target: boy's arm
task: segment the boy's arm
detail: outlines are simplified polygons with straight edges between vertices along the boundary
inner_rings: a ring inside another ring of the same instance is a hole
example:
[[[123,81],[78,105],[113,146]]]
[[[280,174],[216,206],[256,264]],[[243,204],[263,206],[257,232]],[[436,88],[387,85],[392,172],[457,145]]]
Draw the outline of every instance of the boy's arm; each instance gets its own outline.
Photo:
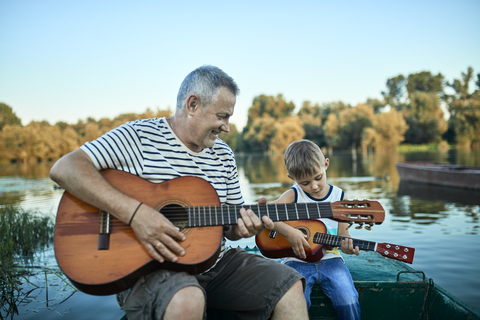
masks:
[[[339,222],[338,225],[338,236],[349,238],[349,239],[342,240],[342,244],[341,247],[342,253],[359,255],[359,251],[360,251],[358,246],[353,247],[353,241],[350,236],[348,230],[348,224],[343,222]]]
[[[288,241],[292,247],[293,251],[297,257],[304,259],[306,258],[305,250],[304,248],[310,249],[310,245],[306,240],[306,236],[301,231],[294,228],[282,222],[274,222],[275,226],[273,230],[276,231],[287,238]],[[289,189],[276,200],[270,203],[293,203],[295,199],[295,193],[293,189]]]

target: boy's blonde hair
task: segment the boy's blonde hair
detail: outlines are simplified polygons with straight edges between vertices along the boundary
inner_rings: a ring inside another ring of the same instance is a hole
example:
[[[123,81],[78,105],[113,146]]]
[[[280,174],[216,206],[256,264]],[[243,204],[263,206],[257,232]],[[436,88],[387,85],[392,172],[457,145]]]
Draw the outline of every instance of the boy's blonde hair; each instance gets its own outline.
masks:
[[[298,180],[306,176],[309,176],[315,173],[317,168],[322,169],[325,165],[325,157],[318,145],[309,140],[304,139],[304,140],[295,141],[288,146],[285,152],[284,159],[286,168],[288,173],[293,179]]]

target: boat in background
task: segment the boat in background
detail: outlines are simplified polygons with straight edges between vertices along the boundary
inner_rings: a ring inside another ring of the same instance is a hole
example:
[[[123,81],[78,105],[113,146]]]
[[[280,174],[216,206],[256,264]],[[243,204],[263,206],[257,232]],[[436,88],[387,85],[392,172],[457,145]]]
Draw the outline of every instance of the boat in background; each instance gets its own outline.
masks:
[[[398,187],[397,196],[408,196],[415,199],[423,201],[440,201],[448,203],[453,203],[462,206],[480,205],[480,189],[451,188],[451,187],[443,185],[437,185],[414,182],[416,181],[401,180]]]
[[[405,180],[431,184],[472,189],[480,189],[480,167],[467,166],[461,165],[445,164],[430,162],[407,162],[403,163],[396,163],[397,170],[402,181]]]

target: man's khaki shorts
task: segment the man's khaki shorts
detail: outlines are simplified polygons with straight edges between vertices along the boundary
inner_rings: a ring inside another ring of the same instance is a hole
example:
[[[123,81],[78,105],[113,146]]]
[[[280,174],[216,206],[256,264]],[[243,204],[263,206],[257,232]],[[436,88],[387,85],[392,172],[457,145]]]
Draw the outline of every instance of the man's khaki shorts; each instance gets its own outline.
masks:
[[[193,275],[183,272],[178,272],[166,270],[157,270],[139,279],[132,289],[118,294],[117,299],[121,307],[126,313],[129,320],[161,319],[164,312],[170,300],[177,291],[188,286],[197,286],[206,294],[206,307],[217,309],[234,311],[239,319],[269,319],[273,310],[280,299],[298,280],[302,280],[305,288],[305,280],[299,273],[292,268],[272,260],[267,259],[259,255],[251,254],[237,248],[228,250],[220,261],[210,270],[203,274]]]

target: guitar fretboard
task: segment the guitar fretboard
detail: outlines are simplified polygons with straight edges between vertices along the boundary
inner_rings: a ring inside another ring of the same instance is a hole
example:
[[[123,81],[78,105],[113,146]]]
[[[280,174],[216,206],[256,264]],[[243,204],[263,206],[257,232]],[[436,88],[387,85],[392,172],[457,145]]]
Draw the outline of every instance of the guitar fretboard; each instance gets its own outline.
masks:
[[[321,233],[317,232],[314,236],[313,241],[314,243],[328,245],[336,247],[340,247],[341,245],[341,241],[347,237],[345,237],[332,235],[330,234]],[[372,242],[363,240],[353,239],[353,247],[357,246],[362,250],[371,251],[375,251],[376,243],[377,242]]]
[[[255,205],[234,205],[212,206],[184,207],[175,210],[182,210],[186,209],[188,212],[188,222],[186,227],[198,227],[207,226],[230,225],[237,224],[237,219],[241,216],[239,212],[241,208],[250,209],[254,211],[259,217],[267,215],[272,221],[309,220],[321,218],[333,218],[332,208],[330,202],[322,202],[320,203],[301,203],[279,204]]]

